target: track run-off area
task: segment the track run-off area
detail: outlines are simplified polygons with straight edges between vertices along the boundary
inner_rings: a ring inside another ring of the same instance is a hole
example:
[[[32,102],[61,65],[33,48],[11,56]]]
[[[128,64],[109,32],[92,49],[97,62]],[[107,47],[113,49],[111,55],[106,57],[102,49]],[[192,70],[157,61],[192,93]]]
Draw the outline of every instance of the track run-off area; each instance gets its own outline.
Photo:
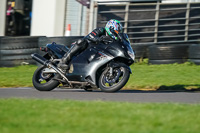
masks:
[[[98,90],[88,92],[82,89],[62,89],[58,88],[52,91],[46,92],[42,92],[30,87],[26,87],[28,88],[0,88],[0,98],[26,98],[47,99],[59,99],[89,101],[99,101],[97,100],[106,101],[112,101],[125,102],[146,103],[176,103],[200,103],[200,92],[198,91],[150,91],[130,90],[122,90],[115,93],[105,93]]]

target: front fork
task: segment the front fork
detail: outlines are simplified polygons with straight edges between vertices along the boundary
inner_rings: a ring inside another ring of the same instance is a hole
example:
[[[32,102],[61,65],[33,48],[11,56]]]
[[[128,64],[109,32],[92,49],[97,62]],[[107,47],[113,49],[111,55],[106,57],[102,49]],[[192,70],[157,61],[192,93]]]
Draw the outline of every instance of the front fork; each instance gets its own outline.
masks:
[[[113,67],[109,67],[109,76],[111,77],[113,74]]]
[[[131,74],[132,74],[132,72],[131,68],[127,65],[126,64],[117,62],[117,63],[112,61],[112,63],[111,61],[108,65],[109,71],[112,76],[113,73],[113,69],[116,67],[124,67],[128,69]]]

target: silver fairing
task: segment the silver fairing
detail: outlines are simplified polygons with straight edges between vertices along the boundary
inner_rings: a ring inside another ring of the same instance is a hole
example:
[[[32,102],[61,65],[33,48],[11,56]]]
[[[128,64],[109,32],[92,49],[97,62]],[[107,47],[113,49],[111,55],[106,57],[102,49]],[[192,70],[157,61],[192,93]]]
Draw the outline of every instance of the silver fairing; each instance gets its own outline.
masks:
[[[72,81],[76,81],[87,82],[88,78],[87,80],[88,76],[90,80],[94,85],[98,82],[96,80],[97,72],[100,68],[101,69],[106,66],[106,64],[113,60],[117,58],[121,58],[133,61],[131,57],[127,54],[128,49],[127,47],[120,44],[107,45],[103,44],[101,45],[103,46],[93,46],[83,52],[72,60],[70,67],[69,73],[66,75],[69,80]]]

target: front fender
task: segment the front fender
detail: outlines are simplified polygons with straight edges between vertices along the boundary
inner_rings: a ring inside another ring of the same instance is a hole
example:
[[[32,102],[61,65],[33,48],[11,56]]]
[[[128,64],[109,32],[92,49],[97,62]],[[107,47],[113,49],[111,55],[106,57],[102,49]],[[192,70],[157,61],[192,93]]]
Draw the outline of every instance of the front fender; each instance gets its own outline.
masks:
[[[123,63],[110,62],[109,65],[109,66],[114,68],[117,67],[121,67],[122,66],[128,69],[131,74],[132,74],[132,71],[130,67]]]

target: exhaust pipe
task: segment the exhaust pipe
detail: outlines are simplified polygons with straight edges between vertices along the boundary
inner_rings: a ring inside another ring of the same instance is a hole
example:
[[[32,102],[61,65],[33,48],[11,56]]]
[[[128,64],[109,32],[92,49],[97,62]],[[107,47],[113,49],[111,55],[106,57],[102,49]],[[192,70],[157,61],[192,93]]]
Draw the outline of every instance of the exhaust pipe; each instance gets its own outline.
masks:
[[[47,66],[48,63],[50,63],[48,60],[36,53],[32,54],[31,55],[32,59],[33,59],[39,63],[43,65]]]
[[[53,69],[59,74],[67,81],[70,86],[72,86],[72,85],[63,73],[52,64],[51,63],[51,62],[43,57],[36,53],[32,54],[31,55],[32,59],[33,59],[39,63],[43,65]]]

